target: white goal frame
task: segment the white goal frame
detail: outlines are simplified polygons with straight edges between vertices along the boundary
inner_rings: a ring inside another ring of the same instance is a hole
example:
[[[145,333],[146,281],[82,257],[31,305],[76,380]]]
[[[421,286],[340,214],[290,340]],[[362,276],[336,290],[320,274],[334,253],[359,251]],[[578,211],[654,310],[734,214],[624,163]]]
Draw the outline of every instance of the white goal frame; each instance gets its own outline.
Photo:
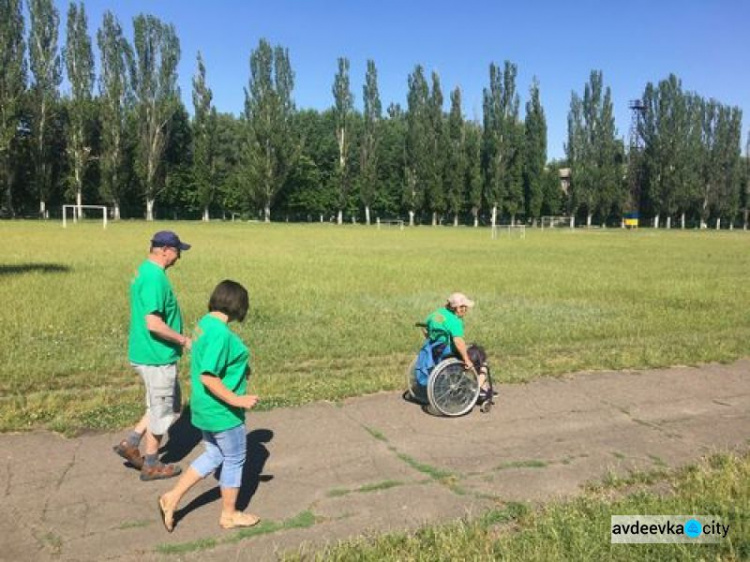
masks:
[[[103,228],[107,229],[107,218],[108,210],[106,206],[98,205],[82,205],[68,204],[62,206],[62,223],[63,228],[67,228],[67,209],[73,209],[72,215],[74,225],[81,217],[78,216],[79,212],[78,209],[98,209],[102,211],[103,223]]]
[[[569,216],[542,216],[540,220],[540,226],[543,231],[545,228],[566,227],[572,229],[574,226],[573,217]]]
[[[382,220],[378,217],[376,220],[377,229],[381,229],[381,226],[388,228],[393,227],[397,227],[401,230],[404,230],[404,220]]]
[[[525,239],[526,231],[526,225],[503,225],[499,224],[491,226],[491,237],[493,240],[498,238],[498,236],[507,233],[509,239],[515,232],[518,236],[517,237],[521,239]]]

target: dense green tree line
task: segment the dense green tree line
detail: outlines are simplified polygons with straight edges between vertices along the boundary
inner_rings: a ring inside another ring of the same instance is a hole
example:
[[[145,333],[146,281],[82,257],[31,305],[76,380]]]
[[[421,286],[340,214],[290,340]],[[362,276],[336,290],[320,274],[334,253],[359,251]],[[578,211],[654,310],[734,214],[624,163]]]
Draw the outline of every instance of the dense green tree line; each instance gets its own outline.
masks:
[[[439,75],[417,64],[406,79],[407,105],[382,105],[376,63],[368,59],[359,111],[351,88],[350,61],[342,56],[332,80],[329,110],[297,109],[294,99],[295,76],[289,50],[262,39],[250,50],[244,112],[239,115],[223,113],[213,103],[209,69],[198,52],[192,86],[192,117],[184,106],[176,83],[181,44],[173,26],[147,14],[133,20],[133,38],[126,38],[115,14],[106,12],[92,40],[83,2],[71,2],[66,17],[66,44],[58,46],[60,16],[51,0],[0,0],[0,180],[2,216],[48,216],[63,204],[108,204],[114,217],[227,218],[235,214],[263,220],[359,221],[401,217],[413,224],[537,223],[545,215],[570,215],[581,224],[619,224],[624,212],[638,211],[658,226],[747,224],[749,161],[741,156],[741,110],[684,90],[674,75],[644,88],[635,138],[626,144],[616,131],[611,92],[601,72],[593,70],[581,93],[571,93],[565,160],[547,161],[547,119],[541,101],[541,85],[534,79],[522,106],[515,63],[489,64],[481,122],[467,121],[462,112],[462,90],[456,85],[444,95]],[[70,91],[60,91],[64,71]]]

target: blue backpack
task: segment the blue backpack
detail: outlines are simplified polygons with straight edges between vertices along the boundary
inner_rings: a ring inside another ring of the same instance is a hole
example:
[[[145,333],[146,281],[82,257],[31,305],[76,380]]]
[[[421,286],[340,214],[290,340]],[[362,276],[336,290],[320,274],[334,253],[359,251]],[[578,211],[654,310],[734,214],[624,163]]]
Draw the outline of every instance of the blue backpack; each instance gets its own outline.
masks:
[[[427,386],[429,375],[431,371],[437,363],[450,353],[450,346],[438,340],[433,342],[427,337],[418,354],[415,369],[416,381],[422,386]],[[437,349],[442,345],[444,349]]]

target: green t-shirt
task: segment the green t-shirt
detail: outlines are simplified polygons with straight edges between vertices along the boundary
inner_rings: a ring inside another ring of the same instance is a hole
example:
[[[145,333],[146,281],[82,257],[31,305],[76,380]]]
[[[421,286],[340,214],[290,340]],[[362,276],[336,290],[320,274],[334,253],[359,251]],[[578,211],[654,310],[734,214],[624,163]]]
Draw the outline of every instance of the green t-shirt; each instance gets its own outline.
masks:
[[[149,314],[158,314],[170,328],[182,334],[182,315],[171,285],[163,268],[150,260],[146,260],[139,267],[131,283],[130,292],[131,315],[129,337],[129,360],[134,363],[146,365],[167,365],[177,362],[182,353],[182,347],[176,343],[166,341],[151,334],[147,327],[145,317]]]
[[[456,337],[464,338],[464,331],[463,320],[453,312],[447,308],[443,307],[430,314],[426,321],[429,340],[435,342],[439,341],[446,344],[451,343],[452,351],[456,351],[452,344],[452,339]]]
[[[244,423],[245,417],[245,409],[231,406],[208,391],[201,381],[201,374],[208,373],[219,378],[224,386],[237,395],[245,395],[249,370],[249,351],[242,341],[224,322],[208,313],[199,322],[194,333],[191,354],[191,380],[192,384],[191,403],[192,424],[202,430],[216,432],[228,430]]]

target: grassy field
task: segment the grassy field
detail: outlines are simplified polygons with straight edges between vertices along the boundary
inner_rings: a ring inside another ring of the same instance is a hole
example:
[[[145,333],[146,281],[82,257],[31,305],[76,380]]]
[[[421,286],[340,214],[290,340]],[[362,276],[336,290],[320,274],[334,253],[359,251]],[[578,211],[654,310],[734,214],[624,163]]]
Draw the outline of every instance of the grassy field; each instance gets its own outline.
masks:
[[[491,241],[488,229],[420,227],[403,231],[352,226],[227,223],[111,223],[106,231],[96,222],[61,227],[60,222],[0,222],[0,296],[5,304],[0,311],[0,431],[42,427],[69,433],[83,428],[108,429],[130,425],[143,409],[140,382],[127,363],[128,284],[136,267],[146,257],[150,235],[161,228],[175,229],[193,247],[169,273],[190,328],[205,311],[208,296],[217,282],[227,277],[243,283],[251,293],[251,313],[238,331],[253,350],[254,386],[265,408],[402,388],[405,368],[420,344],[420,334],[413,326],[455,290],[464,291],[479,303],[466,319],[469,338],[487,347],[496,377],[503,383],[587,369],[619,369],[732,360],[750,354],[750,284],[746,279],[750,264],[750,233],[740,232],[582,230],[528,231],[525,240],[504,237]]]
[[[287,562],[310,560],[332,562],[356,560],[362,562],[392,560],[401,562],[470,560],[475,561],[621,561],[648,560],[703,561],[708,560],[741,561],[750,559],[750,486],[750,456],[720,455],[704,460],[701,464],[678,470],[636,474],[626,479],[612,479],[602,486],[594,487],[581,497],[565,503],[552,503],[533,510],[525,504],[512,504],[488,512],[478,519],[461,521],[437,527],[427,527],[413,533],[395,533],[346,541],[320,551],[301,550],[282,558]],[[726,537],[714,544],[610,544],[611,515],[645,515],[705,514],[713,516],[730,527]]]

